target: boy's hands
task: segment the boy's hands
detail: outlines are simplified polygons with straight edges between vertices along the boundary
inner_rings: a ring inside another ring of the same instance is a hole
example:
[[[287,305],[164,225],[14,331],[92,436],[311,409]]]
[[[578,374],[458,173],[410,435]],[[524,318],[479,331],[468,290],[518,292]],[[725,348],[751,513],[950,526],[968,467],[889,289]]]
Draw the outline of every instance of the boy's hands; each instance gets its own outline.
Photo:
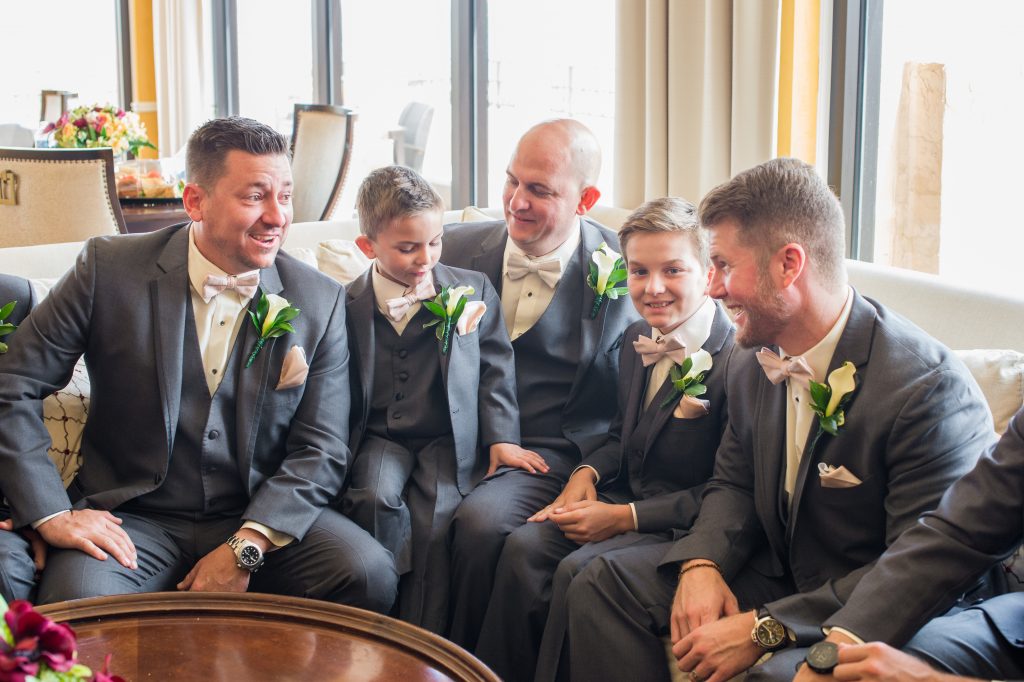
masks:
[[[510,443],[497,443],[490,446],[489,450],[490,458],[490,464],[485,476],[490,476],[501,466],[509,466],[523,469],[532,473],[545,473],[550,469],[545,461],[538,453]]]
[[[552,511],[562,508],[570,504],[586,500],[597,501],[596,484],[596,472],[588,466],[579,468],[570,478],[563,489],[562,493],[551,503],[527,519],[528,522],[542,522],[548,519]]]

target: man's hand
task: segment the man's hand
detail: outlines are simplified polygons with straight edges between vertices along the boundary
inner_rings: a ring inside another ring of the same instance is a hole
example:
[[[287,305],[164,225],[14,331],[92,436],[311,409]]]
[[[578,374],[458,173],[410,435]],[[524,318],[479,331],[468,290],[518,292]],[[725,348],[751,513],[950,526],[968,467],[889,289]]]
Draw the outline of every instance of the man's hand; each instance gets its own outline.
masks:
[[[675,643],[700,626],[713,622],[725,616],[729,616],[739,613],[738,602],[718,570],[713,565],[694,567],[681,576],[674,596],[670,621],[671,641]],[[686,569],[693,565],[712,562],[705,559],[695,559],[684,563],[681,568]],[[749,641],[749,629],[747,635]]]
[[[838,663],[831,676],[815,674],[806,664],[801,666],[794,680],[802,682],[819,682],[828,680],[886,682],[961,682],[965,679],[939,672],[920,660],[880,642],[873,642],[861,645],[839,643]],[[828,639],[833,642],[831,634]]]
[[[673,652],[678,660],[678,667],[685,672],[692,672],[707,682],[724,682],[748,669],[759,659],[763,652],[752,640],[750,636],[756,619],[753,610],[740,614],[733,615],[699,626],[673,645]]]
[[[490,463],[485,476],[490,476],[501,466],[509,466],[523,469],[532,473],[545,473],[550,469],[545,461],[538,453],[510,443],[496,443],[489,447]]]
[[[106,560],[108,553],[124,566],[133,570],[137,568],[137,552],[133,542],[121,526],[122,521],[107,511],[84,509],[60,514],[41,524],[36,530],[49,545],[60,548],[77,549],[101,561]]]
[[[582,467],[573,473],[560,494],[548,505],[527,519],[530,522],[542,522],[548,519],[554,509],[563,508],[570,504],[585,500],[597,501],[596,484],[596,472],[589,467]]]
[[[231,592],[243,592],[247,591],[251,575],[249,571],[238,566],[234,552],[225,541],[201,559],[176,587],[182,591]],[[252,528],[243,528],[236,532],[236,536],[257,544],[265,554],[272,545],[266,536]]]
[[[553,509],[549,514],[549,518],[557,525],[567,538],[580,544],[588,542],[598,542],[634,529],[632,513],[628,504],[611,504],[590,500],[584,500]]]
[[[32,550],[35,569],[37,574],[41,573],[45,567],[47,551],[47,545],[38,532],[29,527],[25,527],[16,531],[26,539],[30,544]],[[14,531],[13,526],[13,521],[10,519],[0,521],[0,531]]]
[[[813,671],[805,663],[798,666],[794,681],[801,680],[804,682],[822,682],[835,679],[832,675],[822,675]],[[841,648],[846,645],[856,644],[855,640],[837,630],[833,630],[824,640],[835,643]]]

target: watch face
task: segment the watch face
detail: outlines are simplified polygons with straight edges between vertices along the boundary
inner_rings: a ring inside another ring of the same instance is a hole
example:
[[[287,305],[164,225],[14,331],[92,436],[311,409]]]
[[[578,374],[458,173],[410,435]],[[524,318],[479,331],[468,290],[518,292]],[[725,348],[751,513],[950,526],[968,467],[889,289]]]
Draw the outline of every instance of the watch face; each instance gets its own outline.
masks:
[[[248,567],[254,566],[258,564],[261,558],[261,554],[257,546],[250,545],[243,547],[239,555],[239,559],[242,564]]]
[[[755,631],[758,643],[764,648],[769,649],[773,649],[778,647],[786,640],[786,632],[784,626],[779,622],[771,618],[766,618],[759,622]]]
[[[824,641],[813,644],[809,649],[805,659],[810,668],[816,672],[823,674],[831,673],[837,664],[838,660],[838,649],[837,645],[831,642]]]

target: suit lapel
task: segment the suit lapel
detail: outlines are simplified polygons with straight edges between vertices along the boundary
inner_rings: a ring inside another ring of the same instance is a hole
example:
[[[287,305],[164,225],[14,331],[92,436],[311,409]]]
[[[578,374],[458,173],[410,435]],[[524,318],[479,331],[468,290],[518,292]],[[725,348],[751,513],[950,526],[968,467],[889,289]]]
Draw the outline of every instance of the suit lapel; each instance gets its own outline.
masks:
[[[758,393],[754,418],[753,445],[757,470],[755,478],[760,498],[769,506],[760,516],[774,521],[765,530],[774,546],[781,549],[784,545],[785,532],[782,523],[786,510],[782,481],[785,461],[786,399],[786,386],[784,382],[773,386],[755,362],[755,389]]]
[[[365,320],[364,324],[349,326],[353,333],[350,343],[358,360],[360,390],[362,395],[362,413],[359,423],[364,425],[369,415],[372,385],[372,373],[375,360],[374,354],[375,334],[374,318],[376,305],[372,283],[372,266],[350,284],[349,291],[349,314],[352,319]]]
[[[502,224],[499,228],[494,230],[481,244],[480,252],[472,258],[470,269],[484,274],[489,277],[500,299],[503,285],[503,268],[504,252],[508,237],[507,228]]]
[[[183,228],[170,238],[156,264],[165,273],[151,282],[150,289],[153,310],[154,346],[158,381],[161,389],[169,457],[171,451],[177,426],[180,408],[184,330],[187,300],[190,295],[190,285],[188,279],[188,228]]]
[[[854,290],[854,298],[849,318],[831,359],[827,375],[847,361],[852,362],[857,369],[857,376],[861,377],[869,359],[876,318],[876,310]],[[795,485],[791,517],[787,530],[787,536],[791,539],[799,510],[799,505],[811,468],[819,461],[825,461],[825,454],[834,441],[842,436],[842,428],[836,437],[824,433],[818,441],[813,451],[809,448],[818,428],[817,418],[814,417],[801,461]],[[845,408],[848,419],[860,390],[859,381]]]
[[[443,385],[445,386],[449,402],[451,402],[452,398],[448,379],[450,358],[456,352],[457,344],[456,338],[457,334],[457,330],[452,330],[448,354],[443,353],[440,341],[436,344],[441,368]],[[433,270],[435,286],[438,294],[443,287],[451,287],[459,285],[450,270],[441,264],[437,264]],[[431,333],[435,329],[431,328]]]
[[[647,368],[644,367],[639,354],[635,352],[625,354],[625,361],[620,368],[620,372],[628,372],[630,376],[629,393],[626,399],[626,410],[623,419],[621,442],[625,443],[629,441],[643,413],[643,400],[646,392]],[[645,323],[638,331],[636,337],[642,334],[650,336],[652,331],[650,326]],[[632,344],[637,338],[624,339],[624,343]]]
[[[609,307],[613,305],[622,305],[626,302],[619,300],[605,300],[596,318],[591,319],[590,314],[596,294],[584,281],[582,288],[582,300],[580,304],[580,344],[579,361],[567,405],[572,403],[593,363],[602,337]],[[580,276],[586,279],[589,271],[589,257],[604,241],[600,232],[586,220],[581,218],[581,239],[579,249],[581,269]]]

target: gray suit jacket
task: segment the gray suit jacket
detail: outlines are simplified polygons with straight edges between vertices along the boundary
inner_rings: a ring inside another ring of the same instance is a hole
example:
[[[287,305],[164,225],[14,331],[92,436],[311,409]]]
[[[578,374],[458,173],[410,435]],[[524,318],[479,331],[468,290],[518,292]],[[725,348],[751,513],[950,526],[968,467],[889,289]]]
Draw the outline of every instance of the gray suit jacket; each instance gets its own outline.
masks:
[[[465,496],[486,472],[488,457],[479,453],[479,448],[502,442],[520,444],[519,416],[516,395],[513,351],[503,319],[500,301],[486,277],[478,273],[438,264],[433,270],[436,287],[471,285],[476,292],[467,298],[486,302],[487,310],[476,332],[466,335],[454,335],[448,354],[443,354],[438,343],[438,357],[447,394],[457,461],[457,485]],[[352,424],[351,451],[356,452],[363,438],[369,418],[372,396],[375,347],[373,318],[376,305],[372,282],[372,269],[368,270],[350,284],[348,296],[348,325],[354,365],[351,375],[352,389]]]
[[[716,451],[728,419],[725,385],[726,358],[734,347],[734,328],[723,308],[718,304],[709,337],[702,347],[712,355],[714,363],[704,382],[708,389],[703,398],[710,402],[710,414],[697,419],[675,420],[671,417],[676,403],[658,409],[654,422],[645,437],[643,450],[634,451],[627,447],[641,418],[648,373],[632,344],[642,334],[649,337],[652,332],[651,326],[643,319],[627,327],[620,357],[620,370],[618,386],[619,408],[610,430],[608,441],[580,464],[592,466],[600,474],[600,489],[615,489],[625,492],[634,503],[640,532],[659,532],[674,528],[688,529],[697,515],[703,490],[713,466]],[[678,440],[678,449],[669,460],[654,455],[653,447],[672,421],[674,429],[670,435]]]
[[[931,618],[944,612],[990,567],[1013,552],[1024,538],[1024,416],[1023,409],[1015,415],[1000,442],[982,457],[975,468],[947,491],[937,510],[924,515],[889,548],[872,570],[863,577],[844,607],[827,620],[827,624],[844,627],[867,640],[878,640],[901,647]],[[1024,647],[1024,593],[1017,592],[980,605],[1011,646]],[[892,604],[899,604],[898,613],[893,611]]]
[[[604,303],[596,319],[590,319],[590,312],[595,296],[593,290],[585,286],[576,324],[580,325],[581,337],[579,362],[570,395],[562,416],[562,435],[577,446],[584,458],[607,439],[608,429],[616,408],[616,401],[609,398],[610,389],[615,386],[618,372],[618,350],[625,328],[639,317],[631,303],[624,298]],[[446,226],[442,263],[483,273],[489,278],[500,298],[503,282],[502,263],[508,235],[504,221],[454,224]],[[616,233],[583,217],[581,244],[588,257],[603,241],[615,250],[619,249]],[[583,263],[584,277],[589,269],[589,263]]]
[[[822,639],[821,624],[844,604],[857,583],[883,551],[926,510],[934,509],[944,491],[970,468],[994,437],[990,413],[975,381],[950,351],[906,320],[855,292],[851,315],[830,364],[829,372],[849,360],[857,367],[857,387],[846,408],[846,421],[835,438],[824,434],[812,453],[806,450],[800,464],[791,512],[787,514],[782,483],[785,460],[786,384],[771,385],[756,360],[753,349],[732,354],[727,374],[730,423],[717,455],[715,473],[705,493],[700,514],[690,535],[679,540],[663,559],[666,564],[701,557],[716,561],[729,580],[747,564],[765,576],[791,575],[798,592],[766,606],[772,615],[794,630],[801,645]],[[824,488],[817,475],[819,462],[845,467],[863,482],[852,488]],[[816,419],[808,435],[807,445],[817,428]]]
[[[94,238],[88,241],[72,268],[19,329],[17,343],[0,360],[0,409],[4,425],[0,432],[0,471],[16,525],[23,525],[71,506],[111,509],[157,488],[166,473],[177,426],[181,388],[185,314],[189,299],[186,226],[180,225],[145,235]],[[269,341],[250,368],[238,370],[236,460],[251,501],[242,516],[300,539],[342,485],[348,457],[348,350],[345,329],[344,289],[331,280],[282,252],[274,265],[261,272],[261,290],[283,296],[302,311],[292,324],[297,332]],[[40,417],[42,399],[67,383],[76,362],[84,352],[91,381],[91,405],[82,443],[83,465],[67,494],[46,452],[49,438]],[[304,385],[275,391],[286,352],[294,345],[303,347],[311,370]],[[236,341],[247,353],[258,336],[252,324],[245,321]]]
[[[9,318],[4,321],[19,325],[29,313],[36,303],[31,286],[28,280],[14,275],[0,274],[0,308],[13,300],[18,302]],[[13,338],[13,334],[5,337],[0,337],[0,340],[9,340]]]

